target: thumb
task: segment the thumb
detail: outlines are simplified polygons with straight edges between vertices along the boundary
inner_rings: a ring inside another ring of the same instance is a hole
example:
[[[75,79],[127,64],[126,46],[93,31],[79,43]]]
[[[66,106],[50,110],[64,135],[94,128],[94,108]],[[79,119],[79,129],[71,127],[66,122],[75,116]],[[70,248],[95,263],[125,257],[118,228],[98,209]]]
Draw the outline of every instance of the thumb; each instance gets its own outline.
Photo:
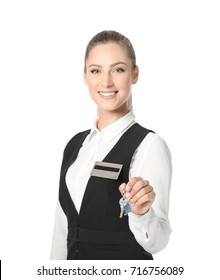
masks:
[[[122,183],[119,187],[119,192],[120,190],[122,197],[124,195],[126,186],[126,183]]]

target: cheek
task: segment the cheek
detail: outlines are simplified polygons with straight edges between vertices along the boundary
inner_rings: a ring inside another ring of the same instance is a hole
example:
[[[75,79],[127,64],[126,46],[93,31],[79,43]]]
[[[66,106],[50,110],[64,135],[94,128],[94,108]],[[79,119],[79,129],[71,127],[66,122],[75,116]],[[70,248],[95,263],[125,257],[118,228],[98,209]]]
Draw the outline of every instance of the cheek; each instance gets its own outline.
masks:
[[[122,87],[125,89],[127,89],[131,87],[131,81],[130,77],[125,77],[127,78],[124,78],[121,82]]]
[[[97,83],[94,79],[87,79],[86,81],[88,82],[86,83],[89,89],[91,89],[95,87]]]
[[[86,73],[84,76],[84,80],[86,85],[90,88],[91,87],[93,87],[96,82],[96,80],[94,76],[90,76],[92,75],[90,73]]]

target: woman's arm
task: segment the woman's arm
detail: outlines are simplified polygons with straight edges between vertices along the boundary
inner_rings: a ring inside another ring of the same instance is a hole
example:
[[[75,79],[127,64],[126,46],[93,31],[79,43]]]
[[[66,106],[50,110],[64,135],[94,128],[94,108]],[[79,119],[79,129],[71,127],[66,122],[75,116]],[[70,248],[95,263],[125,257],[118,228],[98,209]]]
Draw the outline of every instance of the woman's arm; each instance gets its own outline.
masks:
[[[137,188],[137,184],[143,184],[144,188],[144,181],[148,181],[151,186],[145,187],[145,188],[149,194],[143,201],[143,206],[148,205],[152,205],[148,209],[143,207],[147,212],[142,215],[137,215],[136,211],[129,213],[129,226],[139,244],[148,252],[154,254],[161,250],[167,245],[171,231],[168,215],[169,207],[169,198],[172,172],[171,155],[168,147],[163,139],[159,136],[153,133],[149,133],[138,148],[133,157],[130,168],[130,184],[128,184],[129,193],[131,193],[130,199],[139,196],[138,192],[143,192],[142,188]],[[138,180],[133,178],[139,176]],[[153,190],[149,189],[152,185]],[[154,198],[153,192],[156,194]],[[134,189],[132,194],[132,188]]]
[[[53,260],[66,260],[67,258],[67,220],[66,216],[61,207],[59,201],[58,201],[56,209],[55,224],[52,243],[51,255],[50,259]]]

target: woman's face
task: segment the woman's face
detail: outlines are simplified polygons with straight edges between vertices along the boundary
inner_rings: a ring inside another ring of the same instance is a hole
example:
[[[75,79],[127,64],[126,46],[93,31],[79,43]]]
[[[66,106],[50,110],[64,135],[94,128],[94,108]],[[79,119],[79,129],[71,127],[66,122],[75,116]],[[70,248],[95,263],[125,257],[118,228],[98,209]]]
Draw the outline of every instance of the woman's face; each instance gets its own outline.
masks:
[[[98,112],[119,112],[125,114],[129,111],[129,97],[131,96],[131,92],[132,84],[136,84],[138,77],[138,67],[132,70],[132,62],[127,53],[126,49],[115,43],[109,43],[105,44],[101,44],[93,48],[90,52],[86,62],[85,72],[84,76],[85,82],[89,89],[90,94],[92,98],[98,106]]]

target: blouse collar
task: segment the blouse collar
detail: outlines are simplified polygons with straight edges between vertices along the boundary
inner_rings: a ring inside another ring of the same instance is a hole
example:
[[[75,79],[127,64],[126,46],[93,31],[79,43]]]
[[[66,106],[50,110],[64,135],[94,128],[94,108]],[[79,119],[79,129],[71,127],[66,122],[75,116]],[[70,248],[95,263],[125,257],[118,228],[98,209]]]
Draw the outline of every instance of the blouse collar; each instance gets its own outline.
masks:
[[[96,120],[92,127],[89,138],[89,141],[92,141],[91,140],[95,135],[100,134],[104,137],[111,141],[130,126],[135,123],[135,116],[133,112],[134,111],[131,111],[124,116],[113,123],[109,125],[103,129],[101,131],[97,129],[97,118]]]

